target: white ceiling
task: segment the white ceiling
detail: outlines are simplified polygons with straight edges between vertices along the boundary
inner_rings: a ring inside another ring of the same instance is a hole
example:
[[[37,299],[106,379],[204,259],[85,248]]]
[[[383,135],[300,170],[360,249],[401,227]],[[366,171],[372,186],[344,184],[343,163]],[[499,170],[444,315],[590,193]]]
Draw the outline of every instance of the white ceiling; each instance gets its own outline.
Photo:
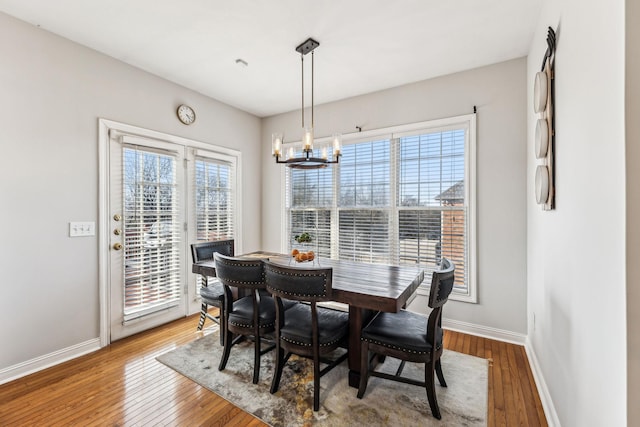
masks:
[[[300,108],[300,56],[294,48],[310,36],[321,43],[315,52],[315,105],[515,58],[527,55],[542,0],[208,0],[0,0],[1,11],[152,73],[261,117],[267,116]],[[238,57],[247,62],[248,68],[235,64]],[[311,64],[306,55],[305,66]]]

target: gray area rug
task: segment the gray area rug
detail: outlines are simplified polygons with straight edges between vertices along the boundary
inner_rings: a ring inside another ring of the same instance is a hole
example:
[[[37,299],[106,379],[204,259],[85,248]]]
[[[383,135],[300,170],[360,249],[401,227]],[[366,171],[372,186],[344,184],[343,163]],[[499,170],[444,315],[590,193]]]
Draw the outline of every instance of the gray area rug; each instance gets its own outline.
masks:
[[[253,344],[249,342],[242,343],[232,348],[228,364],[224,371],[217,371],[222,351],[219,341],[218,331],[214,332],[186,345],[159,356],[157,360],[269,424],[273,426],[414,426],[486,426],[488,382],[488,360],[446,350],[442,357],[442,362],[447,388],[440,387],[436,378],[436,393],[443,420],[439,421],[432,417],[424,388],[371,377],[364,399],[356,399],[357,390],[348,386],[348,369],[346,361],[321,378],[320,410],[314,413],[312,409],[313,389],[313,370],[311,361],[293,355],[284,369],[279,391],[273,395],[269,393],[275,351],[264,355],[261,360],[260,382],[256,385],[252,384],[253,362]],[[402,374],[424,381],[424,366],[407,363]],[[378,369],[394,373],[399,361],[388,358]]]

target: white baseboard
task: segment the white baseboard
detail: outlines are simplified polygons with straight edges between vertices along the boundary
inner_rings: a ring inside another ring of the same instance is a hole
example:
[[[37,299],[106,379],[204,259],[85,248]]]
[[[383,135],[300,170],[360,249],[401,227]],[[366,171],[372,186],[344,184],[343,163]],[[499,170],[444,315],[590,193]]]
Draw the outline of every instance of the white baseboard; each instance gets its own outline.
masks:
[[[442,318],[442,328],[454,331],[496,340],[520,345],[524,345],[526,341],[526,335],[504,330],[453,320]]]
[[[79,357],[83,355],[100,349],[100,339],[96,338],[35,358],[0,370],[0,385],[30,374],[67,361]]]
[[[531,342],[528,337],[525,344],[525,349],[536,385],[549,427],[560,427],[561,425],[547,386],[538,361],[536,354],[531,345]]]

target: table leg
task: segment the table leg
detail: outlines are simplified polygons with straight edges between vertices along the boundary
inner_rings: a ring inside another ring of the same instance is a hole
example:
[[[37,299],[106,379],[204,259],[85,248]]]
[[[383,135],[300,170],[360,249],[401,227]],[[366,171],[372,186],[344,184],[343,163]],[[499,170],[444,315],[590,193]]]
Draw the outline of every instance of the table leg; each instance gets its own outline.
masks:
[[[361,347],[360,340],[360,333],[362,328],[373,316],[376,312],[349,305],[349,355],[348,359],[349,373],[349,384],[351,387],[358,388],[360,380],[360,351]]]

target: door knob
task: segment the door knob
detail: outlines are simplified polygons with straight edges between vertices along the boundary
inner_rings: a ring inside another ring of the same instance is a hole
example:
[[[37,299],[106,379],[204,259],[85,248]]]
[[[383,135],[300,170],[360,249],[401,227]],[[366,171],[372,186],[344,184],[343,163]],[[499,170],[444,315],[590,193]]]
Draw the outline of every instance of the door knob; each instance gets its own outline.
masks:
[[[113,245],[113,249],[116,250],[121,250],[122,248],[122,244],[120,243],[116,243]]]

